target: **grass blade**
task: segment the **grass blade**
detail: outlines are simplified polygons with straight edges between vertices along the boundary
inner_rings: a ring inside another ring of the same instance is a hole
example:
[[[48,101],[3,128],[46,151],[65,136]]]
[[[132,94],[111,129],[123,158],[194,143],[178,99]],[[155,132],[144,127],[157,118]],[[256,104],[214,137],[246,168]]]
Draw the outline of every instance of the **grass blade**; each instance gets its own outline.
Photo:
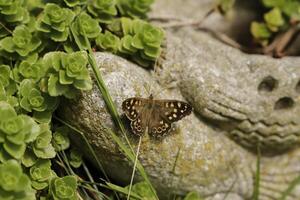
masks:
[[[285,200],[293,190],[296,186],[300,184],[300,175],[294,179],[289,185],[287,189],[282,193],[282,196],[277,200]]]

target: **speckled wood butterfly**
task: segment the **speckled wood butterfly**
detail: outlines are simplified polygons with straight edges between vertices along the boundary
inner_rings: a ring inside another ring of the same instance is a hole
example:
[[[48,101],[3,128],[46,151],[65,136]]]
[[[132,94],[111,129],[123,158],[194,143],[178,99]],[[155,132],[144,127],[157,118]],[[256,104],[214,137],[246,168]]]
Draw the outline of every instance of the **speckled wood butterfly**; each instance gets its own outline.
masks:
[[[127,117],[131,122],[131,127],[134,134],[141,136],[145,131],[148,126],[148,133],[154,136],[162,136],[167,133],[171,128],[171,124],[176,121],[177,121],[190,114],[193,110],[192,106],[187,103],[181,101],[175,100],[154,100],[151,94],[149,98],[143,98],[135,97],[126,99],[122,104],[122,108],[125,113]]]

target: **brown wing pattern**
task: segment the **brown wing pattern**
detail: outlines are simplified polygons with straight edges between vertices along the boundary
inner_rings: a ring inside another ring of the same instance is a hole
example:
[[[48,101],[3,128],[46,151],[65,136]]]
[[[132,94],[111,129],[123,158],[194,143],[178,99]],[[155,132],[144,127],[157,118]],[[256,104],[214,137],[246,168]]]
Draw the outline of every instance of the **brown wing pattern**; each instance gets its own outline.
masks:
[[[190,114],[193,110],[192,106],[185,102],[174,100],[156,100],[155,103],[155,105],[159,105],[160,112],[164,119],[171,123],[177,121]]]
[[[160,137],[166,134],[170,131],[171,127],[171,123],[164,118],[159,112],[155,112],[155,109],[152,113],[151,119],[149,123],[149,134],[151,134],[153,136]]]
[[[135,97],[133,98],[129,98],[123,101],[122,105],[122,109],[125,113],[125,114],[129,120],[133,121],[133,120],[137,119],[137,117],[141,114],[144,107],[145,103],[147,103],[147,99]]]
[[[181,119],[191,113],[193,109],[192,106],[187,103],[181,101],[173,100],[153,100],[150,95],[149,99],[135,97],[126,99],[122,104],[122,108],[125,114],[130,121],[131,128],[134,134],[141,136],[145,131],[148,125],[149,134],[156,136],[162,136],[167,133],[168,133],[171,128],[172,123]]]
[[[151,115],[151,119],[149,125],[149,133],[156,136],[161,136],[169,132],[172,123],[179,120],[188,115],[192,112],[193,108],[187,103],[181,101],[173,100],[154,100],[154,107]]]
[[[133,132],[135,134],[139,136],[143,135],[145,131],[146,127],[146,124],[142,121],[141,116],[139,116],[133,121],[131,121],[130,125]]]
[[[130,125],[132,130],[134,134],[141,136],[145,132],[147,124],[144,117],[147,112],[146,109],[147,108],[146,104],[147,104],[149,100],[144,98],[141,98],[136,97],[132,98],[129,98],[122,102],[122,108],[125,113],[125,114],[130,121],[131,121]]]

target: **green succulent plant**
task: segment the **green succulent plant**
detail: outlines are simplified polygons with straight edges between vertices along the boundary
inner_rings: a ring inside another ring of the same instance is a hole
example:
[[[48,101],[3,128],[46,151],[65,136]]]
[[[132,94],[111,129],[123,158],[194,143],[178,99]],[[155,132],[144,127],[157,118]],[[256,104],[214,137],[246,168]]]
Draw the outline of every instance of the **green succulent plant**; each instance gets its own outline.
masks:
[[[118,1],[117,5],[118,9],[122,15],[123,16],[127,16],[133,18],[144,18],[146,17],[146,13],[150,10],[150,7],[154,1],[155,0],[118,0]]]
[[[20,106],[24,109],[29,112],[35,111],[42,112],[47,110],[49,111],[53,111],[56,109],[57,105],[57,98],[49,96],[47,93],[43,93],[38,89],[33,80],[29,79],[25,79],[21,82],[20,87],[20,95],[21,97]]]
[[[48,91],[51,96],[58,96],[62,95],[68,98],[74,98],[76,94],[77,90],[90,90],[92,87],[92,83],[87,67],[87,56],[85,52],[75,52],[68,54],[61,52],[52,52],[44,55],[44,63],[49,71],[47,81],[46,79]]]
[[[52,3],[47,3],[45,7],[43,13],[43,14],[38,22],[38,26],[37,29],[42,32],[43,32],[45,36],[52,39],[54,41],[59,42],[66,41],[68,37],[70,32],[69,27],[75,15],[70,9],[60,7],[59,5]]]
[[[280,9],[276,8],[273,9],[265,14],[264,15],[264,19],[266,23],[266,24],[271,31],[276,32],[280,29],[279,28],[283,26],[285,22],[284,20],[281,12]]]
[[[253,22],[252,21],[250,30],[255,39],[263,46],[266,46],[268,43],[270,37],[272,33],[271,32],[268,28],[266,24],[257,22]]]
[[[23,166],[27,168],[32,166],[36,163],[38,159],[34,153],[33,152],[31,148],[27,148],[21,160]]]
[[[120,45],[120,41],[119,37],[118,37],[110,32],[109,31],[105,31],[104,35],[102,32],[96,39],[96,45],[101,49],[105,51],[111,52],[113,53],[117,53]]]
[[[146,22],[130,19],[132,18],[145,17],[150,5],[155,0],[140,0],[130,1],[132,5],[120,0],[51,0],[47,1],[39,0],[0,0],[0,123],[0,200],[33,200],[37,199],[74,200],[81,194],[77,192],[77,181],[75,176],[58,177],[51,168],[52,161],[59,155],[66,153],[66,158],[71,167],[78,168],[82,163],[82,153],[72,146],[68,135],[71,130],[52,119],[53,113],[57,107],[62,97],[75,98],[80,91],[92,89],[92,82],[87,65],[90,58],[87,53],[77,49],[90,49],[95,46],[104,51],[108,51],[132,59],[137,57],[146,63],[154,61],[160,50],[162,37],[156,33],[162,31],[155,27],[151,28]],[[151,34],[156,37],[156,41],[151,41]],[[126,16],[131,18],[122,18]]]
[[[26,115],[17,115],[17,114],[11,105],[6,102],[1,101],[0,104],[0,114],[1,112],[0,121],[0,148],[4,150],[7,154],[16,159],[20,159],[24,155],[27,143],[34,141],[39,134],[40,128],[36,122],[30,117]]]
[[[25,4],[24,0],[1,0],[0,3],[0,19],[10,23],[26,23],[29,19],[29,13],[25,6]]]
[[[70,146],[70,140],[68,136],[69,131],[70,131],[68,127],[64,126],[60,127],[59,126],[53,134],[53,138],[52,143],[56,151],[60,151],[68,149]]]
[[[77,200],[76,192],[77,186],[77,181],[75,177],[73,176],[64,176],[66,177],[59,178],[55,178],[51,180],[50,190],[54,200]]]
[[[83,161],[82,158],[82,153],[78,150],[74,148],[71,148],[69,156],[70,165],[75,168],[76,168],[80,167]]]
[[[7,87],[9,85],[10,81],[10,77],[11,71],[9,66],[7,65],[0,65],[0,81],[4,87]]]
[[[122,19],[121,24],[124,36],[121,40],[121,44],[119,48],[119,52],[126,54],[132,55],[133,53],[132,59],[141,65],[147,67],[152,62],[156,60],[159,56],[161,52],[161,46],[164,38],[164,34],[163,30],[148,23],[140,20],[134,20]]]
[[[2,164],[0,164],[0,199],[7,200],[13,199],[26,200],[35,200],[35,191],[31,188],[31,184],[30,180],[27,175],[22,172],[22,169],[20,165],[17,161],[13,160],[8,160],[8,161]]]
[[[41,130],[39,135],[34,142],[33,141],[32,147],[34,154],[33,156],[38,158],[47,159],[53,158],[57,155],[56,154],[54,147],[53,147],[51,142],[52,138],[52,133],[50,129],[48,124],[44,123],[45,124],[40,124],[40,128]]]
[[[17,87],[16,84],[11,78],[11,70],[9,66],[5,65],[0,65],[0,101],[5,101],[9,103],[11,105],[15,107],[18,106],[18,101],[16,97],[12,95],[17,91]]]
[[[135,194],[135,196],[138,196],[142,198],[142,199],[149,200],[154,200],[158,198],[154,195],[154,194],[152,190],[146,182],[139,182],[132,185],[131,192],[133,194]],[[135,200],[139,199],[141,198],[136,198],[133,196],[131,196],[130,199]],[[125,189],[127,190],[126,193],[129,189],[129,186],[126,186]]]
[[[95,1],[90,1],[88,2],[88,6],[87,8],[89,13],[90,13],[100,21],[98,22],[105,23],[110,23],[117,14],[116,3],[116,1],[114,0],[93,0]]]
[[[155,60],[160,54],[161,50],[160,46],[164,37],[164,32],[159,28],[153,26],[153,25],[139,21],[136,20],[134,26],[135,30],[135,34],[132,41],[132,46],[138,49],[143,51],[141,51],[142,55],[145,55],[145,58],[151,60]]]
[[[86,48],[88,47],[88,44],[86,44],[85,37],[85,36],[89,39],[91,40],[96,38],[101,32],[101,28],[97,20],[92,18],[91,16],[84,12],[83,12],[76,18],[74,23],[72,25],[73,31],[74,29],[74,34],[76,34],[82,45]]]
[[[259,43],[263,46],[265,46],[275,37],[277,33],[281,32],[285,32],[289,27],[293,26],[293,23],[300,20],[300,1],[296,0],[287,0],[289,1],[281,0],[262,0],[263,5],[268,8],[268,12],[264,13],[263,19],[264,17],[264,22],[259,22],[253,21],[250,29],[252,34],[255,39]]]
[[[35,53],[35,52],[41,44],[41,40],[35,35],[31,33],[29,29],[25,26],[24,25],[20,25],[15,28],[12,34],[12,36],[10,36],[3,38],[0,42],[0,52],[2,52],[0,55],[5,56],[10,55],[10,57],[16,57],[11,54],[17,53],[16,54],[22,57],[25,57],[30,55],[31,54]]]
[[[203,198],[201,198],[197,192],[189,192],[184,198],[183,200],[203,200]]]
[[[55,173],[53,172],[51,168],[51,164],[50,160],[46,160],[40,159],[31,167],[29,172],[32,183],[32,187],[36,189],[36,190],[40,190],[45,188],[49,186],[49,183],[51,179],[55,177]]]
[[[20,82],[25,79],[31,79],[37,82],[43,77],[45,76],[46,70],[44,66],[43,65],[41,60],[32,62],[28,60],[24,60],[20,62],[19,65],[14,68],[13,71],[14,80]]]

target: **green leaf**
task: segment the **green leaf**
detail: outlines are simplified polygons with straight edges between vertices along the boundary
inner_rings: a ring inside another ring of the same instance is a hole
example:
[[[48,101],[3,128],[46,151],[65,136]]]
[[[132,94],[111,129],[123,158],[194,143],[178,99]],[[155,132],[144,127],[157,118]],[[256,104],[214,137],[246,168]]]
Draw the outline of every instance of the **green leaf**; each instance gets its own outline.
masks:
[[[37,159],[37,158],[31,149],[27,148],[22,158],[22,164],[26,167],[30,167],[34,165],[36,163]]]
[[[10,75],[11,71],[9,66],[7,65],[0,65],[0,82],[2,83],[3,87],[7,87],[9,84],[10,79]]]
[[[0,118],[0,122],[4,120],[6,120],[13,117],[16,117],[17,115],[13,107],[6,102],[2,101],[0,101],[0,114],[1,112]]]
[[[267,24],[255,22],[252,22],[251,25],[251,32],[254,37],[260,39],[268,39],[271,35],[271,33],[266,25]]]
[[[72,148],[70,152],[69,161],[71,166],[75,168],[77,168],[81,166],[82,162],[82,153],[78,150],[74,148]]]
[[[30,93],[31,91],[35,86],[33,81],[29,79],[25,79],[21,82],[20,87],[20,89],[19,90],[22,96],[27,97],[25,96],[30,96]]]
[[[2,49],[10,53],[13,53],[14,51],[14,44],[12,38],[13,37],[6,37],[0,41],[0,45]]]
[[[264,6],[269,7],[279,7],[279,8],[283,6],[286,2],[286,0],[262,0],[262,3],[263,1]]]
[[[66,71],[62,70],[60,70],[59,73],[59,83],[63,85],[68,85],[73,83],[74,79],[70,77],[69,78],[66,74]]]
[[[269,29],[273,31],[273,32],[277,32],[281,26],[283,26],[285,22],[284,21],[281,11],[277,8],[275,8],[273,9],[265,14],[264,13],[264,18]]]
[[[300,19],[300,3],[299,1],[295,1],[291,0],[293,1],[288,1],[285,3],[283,5],[282,9],[281,9],[283,13],[290,17],[291,18],[290,21],[294,21],[292,20],[299,21]]]
[[[183,200],[201,200],[204,198],[201,198],[197,192],[189,192],[185,197]]]
[[[235,1],[236,0],[218,0],[218,6],[222,13],[226,13],[233,8]]]
[[[27,143],[32,142],[36,139],[40,132],[40,127],[32,118],[27,115],[20,115],[20,118],[21,116],[24,122],[24,125],[22,131],[25,132],[25,142]]]
[[[40,133],[39,135],[34,142],[34,146],[37,148],[43,148],[47,147],[50,143],[52,138],[52,133],[48,124],[40,124]]]
[[[132,43],[131,43],[133,47],[137,48],[138,49],[143,49],[144,47],[144,45],[142,39],[142,35],[140,34],[136,34],[133,38]]]
[[[23,158],[22,157],[24,154],[26,149],[26,145],[25,143],[18,145],[12,143],[8,141],[6,141],[3,145],[4,148],[7,153],[13,157],[17,159]]]
[[[91,90],[92,88],[92,81],[90,80],[76,80],[74,83],[74,87],[81,90]]]
[[[58,77],[52,74],[51,74],[48,81],[48,91],[51,97],[52,96],[58,96],[62,95],[68,90],[68,86],[59,84]]]
[[[52,118],[52,111],[45,111],[41,112],[33,112],[33,117],[37,122],[42,123],[50,123]]]
[[[39,149],[34,146],[33,145],[33,150],[35,154],[38,158],[46,159],[50,159],[55,157],[56,155],[56,153],[54,148],[50,143],[47,147],[43,148],[41,148]]]
[[[146,14],[150,9],[151,4],[155,1],[153,0],[138,0],[140,1],[132,0],[119,0],[117,5],[118,9],[122,15],[123,16],[128,16],[132,18],[145,18],[146,16]]]
[[[61,151],[66,149],[69,148],[70,144],[70,139],[69,141],[68,134],[69,130],[68,127],[64,126],[57,128],[55,132],[53,134],[53,139],[52,143],[56,151]]]

